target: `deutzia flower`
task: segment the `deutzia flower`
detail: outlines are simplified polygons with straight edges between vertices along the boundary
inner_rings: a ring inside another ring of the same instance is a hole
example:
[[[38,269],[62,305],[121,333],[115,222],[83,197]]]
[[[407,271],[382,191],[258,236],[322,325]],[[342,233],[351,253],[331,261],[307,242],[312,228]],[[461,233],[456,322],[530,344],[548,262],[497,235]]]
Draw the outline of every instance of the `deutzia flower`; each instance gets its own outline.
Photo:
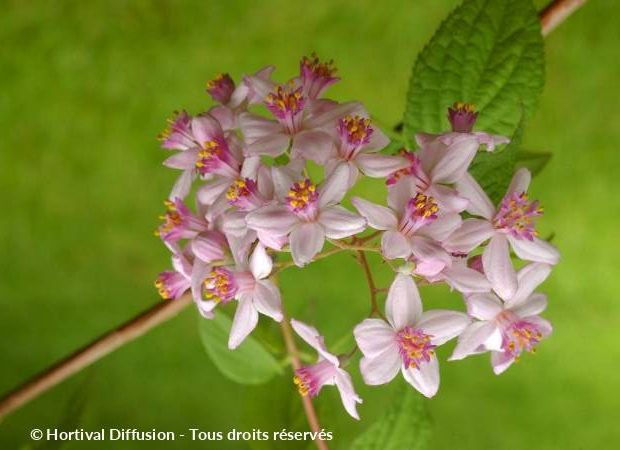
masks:
[[[284,179],[275,183],[277,193],[284,203],[265,206],[248,214],[246,221],[248,226],[267,236],[271,236],[275,238],[289,235],[289,240],[293,259],[296,265],[302,266],[310,262],[322,248],[326,237],[336,239],[347,237],[364,230],[366,223],[364,218],[338,205],[347,191],[347,168],[341,164],[318,186],[308,179],[294,182],[281,171],[280,176]],[[287,186],[286,191],[282,190],[282,186]]]
[[[389,290],[386,303],[386,315],[388,322],[380,319],[367,319],[355,327],[354,334],[358,345],[364,356],[359,364],[365,382],[370,385],[378,385],[390,382],[400,370],[405,380],[425,396],[433,397],[439,388],[439,368],[435,348],[460,334],[471,321],[465,313],[446,310],[430,310],[423,313],[421,299],[417,288],[411,276],[398,273]]]
[[[543,210],[539,206],[537,201],[530,201],[526,193],[531,179],[530,172],[526,169],[519,169],[514,175],[506,194],[496,209],[487,195],[471,175],[467,174],[457,183],[457,190],[471,202],[467,211],[482,218],[466,219],[460,228],[453,233],[443,244],[450,251],[468,253],[489,239],[482,256],[484,272],[491,283],[494,291],[502,298],[511,298],[517,290],[517,281],[509,251],[509,244],[520,259],[556,265],[559,261],[559,253],[555,247],[537,237],[538,233],[535,228],[537,217],[543,215]]]
[[[492,293],[470,295],[466,299],[469,314],[479,320],[469,325],[459,337],[457,346],[449,360],[459,360],[473,354],[491,351],[491,361],[495,374],[502,374],[513,362],[518,361],[524,351],[535,353],[537,344],[552,333],[552,325],[538,315],[547,307],[546,295],[532,292],[550,275],[551,267],[547,264],[531,263],[517,273],[518,287],[514,295],[503,299]]]
[[[343,405],[349,414],[359,421],[356,403],[362,403],[362,399],[356,394],[350,375],[340,367],[340,362],[337,356],[327,351],[323,338],[315,328],[299,321],[291,319],[291,326],[301,338],[318,352],[319,356],[317,363],[309,366],[303,366],[295,371],[294,383],[298,386],[299,392],[304,396],[316,397],[324,385],[335,385],[339,391]]]

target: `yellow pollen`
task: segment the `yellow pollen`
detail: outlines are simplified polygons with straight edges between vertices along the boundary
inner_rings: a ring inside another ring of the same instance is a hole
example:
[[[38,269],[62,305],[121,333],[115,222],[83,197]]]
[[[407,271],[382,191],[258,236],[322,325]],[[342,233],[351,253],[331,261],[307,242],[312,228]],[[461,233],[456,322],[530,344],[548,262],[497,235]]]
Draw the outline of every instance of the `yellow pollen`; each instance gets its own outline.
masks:
[[[309,389],[305,382],[297,375],[296,374],[293,378],[293,380],[294,384],[298,386],[298,390],[299,392],[302,396],[306,396],[308,395]]]
[[[475,108],[474,104],[470,103],[466,103],[458,101],[454,103],[453,108],[457,110],[457,111],[474,112]]]
[[[216,75],[216,76],[213,80],[209,80],[206,85],[208,89],[210,89],[216,86],[216,84],[223,80],[225,78],[226,74],[220,73]]]

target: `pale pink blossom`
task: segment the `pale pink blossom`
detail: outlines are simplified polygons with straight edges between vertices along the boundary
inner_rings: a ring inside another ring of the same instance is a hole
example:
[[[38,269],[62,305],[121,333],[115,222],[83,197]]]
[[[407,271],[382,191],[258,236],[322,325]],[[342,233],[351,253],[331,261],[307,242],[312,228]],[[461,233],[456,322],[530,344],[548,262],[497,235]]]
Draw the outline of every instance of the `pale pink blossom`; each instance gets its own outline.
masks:
[[[245,141],[245,153],[251,155],[265,155],[275,157],[290,149],[292,157],[324,162],[333,151],[335,146],[332,135],[332,130],[338,119],[349,114],[363,113],[363,106],[358,102],[350,102],[342,104],[329,100],[308,98],[300,79],[295,79],[283,85],[255,82],[252,86],[257,95],[262,97],[265,105],[275,118],[275,121],[249,112],[240,115],[239,122]]]
[[[412,190],[423,192],[434,197],[443,209],[459,212],[463,211],[467,205],[467,201],[460,196],[449,186],[461,179],[469,167],[481,145],[486,146],[487,151],[493,151],[496,145],[508,143],[509,139],[501,136],[497,136],[482,132],[475,132],[471,131],[477,115],[471,105],[458,102],[449,111],[449,118],[453,131],[440,134],[417,133],[416,141],[420,149],[417,153],[404,152],[404,156],[411,161],[411,166],[394,173],[388,179],[388,186],[401,182],[407,182],[412,185]]]
[[[358,345],[364,356],[360,362],[361,372],[365,382],[370,385],[378,385],[390,382],[400,370],[405,380],[425,396],[433,398],[439,387],[439,368],[435,348],[460,334],[470,322],[470,318],[464,313],[446,310],[431,310],[424,312],[418,290],[411,276],[399,273],[390,287],[386,303],[386,315],[388,322],[380,319],[367,319],[355,327],[354,334]]]
[[[348,413],[354,418],[359,420],[356,403],[362,403],[362,399],[356,393],[350,376],[340,365],[339,358],[327,350],[323,338],[315,328],[297,320],[291,319],[292,328],[303,340],[317,351],[319,356],[317,363],[299,368],[295,372],[294,382],[297,386],[302,396],[316,397],[324,385],[335,385],[339,391],[343,405]]]
[[[540,263],[531,263],[517,273],[518,287],[514,295],[503,299],[492,293],[470,295],[466,299],[469,314],[479,320],[474,322],[459,336],[458,343],[450,359],[459,360],[473,354],[491,351],[491,362],[495,373],[499,374],[506,370],[513,362],[518,361],[524,351],[534,353],[538,344],[552,332],[552,324],[538,315],[547,307],[546,295],[532,292],[550,275],[551,266]]]
[[[468,166],[480,146],[485,146],[487,151],[492,152],[497,145],[510,143],[509,139],[503,136],[495,135],[484,132],[475,132],[473,129],[478,113],[474,111],[474,106],[468,103],[456,102],[452,107],[448,109],[448,117],[451,127],[451,131],[438,134],[419,133],[416,137],[416,141],[422,149],[434,143],[441,144],[433,149],[432,152],[444,152],[454,154],[454,150],[448,150],[452,146],[458,146],[460,152],[465,154],[461,156],[461,162],[468,161],[466,167]],[[444,149],[440,148],[445,145]]]
[[[163,222],[155,232],[170,249],[175,251],[178,241],[184,239],[193,239],[201,233],[207,231],[209,227],[208,223],[205,219],[193,214],[189,208],[185,205],[181,199],[175,198],[176,199],[163,201],[167,211],[159,217]]]
[[[241,150],[241,144],[234,133],[225,133],[220,123],[213,115],[206,113],[191,119],[190,123],[191,143],[184,142],[183,147],[177,147],[182,150],[164,161],[165,166],[183,171],[169,196],[183,198],[189,193],[194,180],[198,175],[205,180],[217,176],[229,179],[233,179],[239,176],[243,156]]]
[[[358,197],[353,197],[352,202],[362,216],[366,218],[370,227],[384,231],[381,242],[382,254],[389,259],[414,257],[416,264],[416,273],[426,276],[434,276],[452,263],[451,255],[437,242],[446,238],[461,225],[461,219],[459,214],[451,212],[441,214],[440,207],[435,203],[434,199],[420,192],[410,196],[405,185],[394,186],[394,191],[401,191],[399,195],[392,195],[389,200],[390,208],[373,203]]]
[[[349,186],[353,186],[359,177],[360,172],[369,177],[378,178],[386,177],[396,171],[406,167],[410,164],[407,159],[401,156],[385,155],[377,153],[389,144],[389,139],[379,128],[372,126],[369,118],[362,115],[348,115],[339,119],[337,123],[335,139],[335,145],[332,152],[329,156],[326,165],[327,174],[338,164],[345,163],[349,170]]]
[[[495,291],[503,298],[510,298],[517,290],[517,279],[510,256],[509,246],[513,249],[517,256],[523,260],[539,262],[553,265],[559,263],[559,253],[555,247],[537,237],[538,233],[535,228],[537,217],[543,215],[537,201],[530,201],[526,193],[531,179],[530,172],[526,169],[519,169],[513,177],[506,194],[496,209],[490,199],[471,175],[467,174],[457,183],[458,192],[470,201],[467,211],[482,218],[467,219],[444,243],[444,247],[451,251],[468,253],[489,239],[482,256],[482,263],[485,273]]]
[[[310,57],[303,57],[300,62],[300,74],[299,78],[305,95],[310,99],[316,99],[320,97],[328,87],[340,80],[340,78],[334,76],[337,70],[333,64],[333,59],[323,63],[314,52]]]
[[[257,325],[259,313],[266,315],[279,322],[283,318],[280,292],[277,286],[268,278],[271,273],[273,264],[263,245],[258,244],[250,257],[248,261],[238,260],[236,267],[216,267],[204,266],[204,270],[201,285],[197,288],[204,299],[198,302],[200,312],[207,318],[211,318],[217,305],[231,303],[235,298],[238,303],[230,333],[228,345],[231,350],[238,347]]]
[[[288,236],[293,259],[296,265],[302,266],[310,262],[323,247],[325,238],[341,239],[365,230],[366,219],[338,205],[347,191],[347,168],[340,165],[318,186],[308,179],[295,182],[284,172],[278,172],[279,180],[273,180],[280,203],[265,206],[248,214],[246,221],[248,227],[255,230],[264,236],[275,239]]]

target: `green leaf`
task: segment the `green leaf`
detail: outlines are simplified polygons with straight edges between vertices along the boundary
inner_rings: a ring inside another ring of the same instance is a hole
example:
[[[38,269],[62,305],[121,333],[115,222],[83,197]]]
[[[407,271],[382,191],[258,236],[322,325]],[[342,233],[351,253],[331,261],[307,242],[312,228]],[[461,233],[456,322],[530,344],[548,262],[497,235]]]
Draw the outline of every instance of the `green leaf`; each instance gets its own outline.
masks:
[[[427,448],[427,443],[431,428],[423,397],[408,384],[399,394],[385,414],[374,423],[354,441],[351,450],[422,450]]]
[[[524,111],[526,118],[531,117],[544,83],[544,51],[538,14],[530,0],[465,0],[442,24],[430,42],[420,53],[414,66],[408,92],[404,123],[405,135],[411,145],[415,133],[422,131],[432,133],[448,129],[447,108],[457,101],[474,103],[479,114],[476,129],[509,136],[514,133]]]
[[[517,154],[516,168],[524,167],[530,170],[533,176],[539,174],[549,162],[553,154],[546,152],[535,152],[520,150]]]
[[[257,340],[250,336],[236,350],[230,350],[227,345],[229,333],[231,326],[231,319],[224,314],[219,313],[212,321],[200,318],[199,331],[202,343],[207,353],[217,368],[228,378],[238,383],[253,385],[265,383],[271,380],[274,376],[282,373],[282,369],[275,359]]]
[[[469,169],[469,171],[482,187],[494,204],[497,204],[504,196],[516,168],[518,149],[521,144],[524,124],[524,120],[522,120],[513,135],[510,143],[502,149],[491,152],[482,151],[478,153]]]

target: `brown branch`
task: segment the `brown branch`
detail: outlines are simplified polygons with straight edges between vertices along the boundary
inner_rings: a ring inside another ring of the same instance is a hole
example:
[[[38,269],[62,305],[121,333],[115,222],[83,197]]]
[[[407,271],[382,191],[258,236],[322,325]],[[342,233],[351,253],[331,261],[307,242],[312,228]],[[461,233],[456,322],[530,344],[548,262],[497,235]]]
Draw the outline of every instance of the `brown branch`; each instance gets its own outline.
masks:
[[[85,367],[148,331],[148,330],[174,316],[185,306],[190,303],[190,295],[186,294],[177,300],[161,302],[118,328],[110,332],[44,371],[0,399],[0,420],[29,401]],[[586,2],[586,0],[555,0],[546,8],[540,14],[543,36],[547,35],[571,14]],[[287,262],[277,266],[280,271],[293,264]],[[357,243],[364,243],[376,236],[374,234],[362,239]],[[327,256],[340,250],[330,249],[321,256]]]
[[[365,252],[363,250],[359,250],[359,261],[363,268],[369,289],[370,295],[371,306],[369,314],[369,317],[375,314],[380,315],[378,316],[383,317],[379,309],[377,299],[377,293],[383,290],[376,287],[366,256]]]
[[[281,323],[282,332],[287,350],[291,358],[292,365],[295,371],[301,367],[299,353],[296,346],[288,317],[285,316]],[[309,425],[312,432],[316,433],[320,433],[321,429],[311,398],[307,395],[302,396],[302,402]],[[329,450],[326,442],[318,438],[318,434],[317,435],[315,442],[319,450]]]
[[[119,327],[109,332],[50,367],[8,394],[0,400],[0,421],[6,416],[26,403],[57,384],[118,348],[137,338],[156,326],[175,316],[186,306],[191,302],[191,294],[187,293],[177,299],[162,301]]]
[[[585,4],[587,0],[554,0],[540,13],[541,27],[543,36],[547,36],[552,31],[569,16],[579,8]]]

